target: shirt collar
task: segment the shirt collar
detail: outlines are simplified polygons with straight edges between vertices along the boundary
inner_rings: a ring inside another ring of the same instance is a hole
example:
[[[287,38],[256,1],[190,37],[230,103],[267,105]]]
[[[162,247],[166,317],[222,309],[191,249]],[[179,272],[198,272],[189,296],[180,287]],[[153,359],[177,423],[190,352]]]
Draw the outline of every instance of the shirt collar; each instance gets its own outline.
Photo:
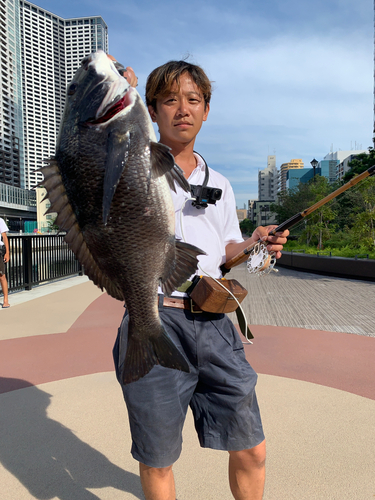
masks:
[[[204,171],[205,169],[205,163],[203,159],[198,153],[194,152],[194,155],[197,161],[196,169],[194,170],[199,170]]]

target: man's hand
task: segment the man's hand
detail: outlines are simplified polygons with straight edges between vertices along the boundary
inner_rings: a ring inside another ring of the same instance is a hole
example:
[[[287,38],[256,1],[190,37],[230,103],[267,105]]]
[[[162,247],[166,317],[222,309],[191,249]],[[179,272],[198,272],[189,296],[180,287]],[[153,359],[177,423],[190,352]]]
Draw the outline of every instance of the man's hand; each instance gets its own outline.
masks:
[[[122,67],[121,69],[118,68],[119,73],[125,78],[132,87],[137,87],[138,85],[138,79],[135,74],[134,70],[129,66],[125,68]],[[116,62],[118,61],[112,56],[108,54],[107,57],[113,61]]]
[[[257,227],[250,238],[240,243],[229,243],[226,247],[226,262],[229,263],[234,258],[235,258],[251,245],[255,245],[259,240],[268,242],[267,246],[268,252],[275,252],[277,258],[281,258],[281,252],[289,234],[288,230],[281,233],[278,233],[274,236],[270,236],[269,232],[276,228],[276,224],[264,227],[262,226]],[[235,266],[246,260],[246,254],[236,263],[230,265]]]
[[[287,238],[289,235],[289,230],[280,233],[276,233],[275,236],[270,236],[269,233],[278,226],[275,225],[265,226],[266,227],[261,226],[257,227],[253,233],[251,238],[254,242],[259,240],[268,242],[267,247],[268,252],[275,252],[277,259],[281,257],[281,253],[283,246],[287,242]]]

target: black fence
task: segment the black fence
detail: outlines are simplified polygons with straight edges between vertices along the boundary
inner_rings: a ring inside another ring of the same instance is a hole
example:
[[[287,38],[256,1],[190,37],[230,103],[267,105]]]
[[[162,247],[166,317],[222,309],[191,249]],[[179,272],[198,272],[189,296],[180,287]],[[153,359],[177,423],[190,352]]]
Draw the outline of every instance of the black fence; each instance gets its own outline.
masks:
[[[6,266],[6,272],[9,291],[27,290],[31,290],[33,286],[65,277],[83,274],[82,268],[65,241],[63,234],[55,235],[16,235],[8,234],[9,245],[10,249],[10,260]]]

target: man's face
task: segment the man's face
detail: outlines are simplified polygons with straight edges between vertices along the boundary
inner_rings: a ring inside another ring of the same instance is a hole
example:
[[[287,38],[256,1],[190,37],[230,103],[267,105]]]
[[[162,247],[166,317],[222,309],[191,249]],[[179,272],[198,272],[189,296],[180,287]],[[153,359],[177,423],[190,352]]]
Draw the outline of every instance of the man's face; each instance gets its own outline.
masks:
[[[205,105],[203,95],[191,77],[189,73],[185,72],[180,76],[180,89],[175,83],[170,94],[157,100],[156,111],[150,106],[148,107],[152,121],[158,124],[160,135],[160,142],[167,145],[173,149],[185,145],[194,140],[202,125],[203,121],[206,121],[209,110],[209,104]]]

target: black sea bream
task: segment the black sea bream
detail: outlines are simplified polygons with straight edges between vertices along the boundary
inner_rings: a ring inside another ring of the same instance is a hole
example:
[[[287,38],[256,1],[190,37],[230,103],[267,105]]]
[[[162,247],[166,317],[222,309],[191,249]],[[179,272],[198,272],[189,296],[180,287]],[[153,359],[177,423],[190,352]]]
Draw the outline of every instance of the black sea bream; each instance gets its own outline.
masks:
[[[170,193],[175,181],[189,191],[189,185],[166,146],[158,143],[146,108],[138,93],[119,73],[104,52],[99,51],[84,59],[68,88],[65,108],[56,150],[56,156],[42,169],[47,196],[51,203],[50,212],[58,212],[57,225],[67,233],[65,239],[83,266],[85,274],[97,285],[119,300],[125,300],[129,315],[128,344],[123,375],[124,384],[135,381],[147,374],[155,364],[186,371],[190,371],[187,362],[166,333],[160,321],[157,304],[158,288],[159,283],[165,294],[170,294],[197,270],[197,255],[204,253],[200,249],[176,240],[174,232],[174,210]]]

